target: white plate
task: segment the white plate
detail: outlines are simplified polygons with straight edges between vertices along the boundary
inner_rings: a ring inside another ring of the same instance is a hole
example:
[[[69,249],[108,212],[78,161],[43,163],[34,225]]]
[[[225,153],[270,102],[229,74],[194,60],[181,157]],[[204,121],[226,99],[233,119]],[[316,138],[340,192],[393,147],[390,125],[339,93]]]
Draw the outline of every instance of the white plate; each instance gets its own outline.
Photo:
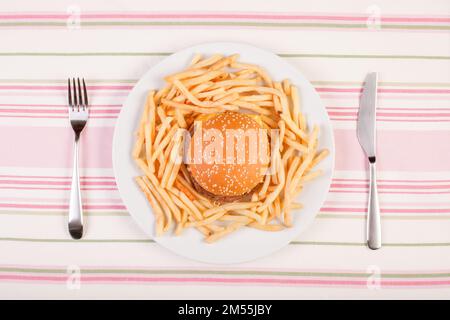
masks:
[[[207,43],[182,50],[166,58],[149,70],[133,88],[123,106],[116,125],[113,144],[113,163],[116,180],[120,194],[130,214],[146,233],[162,246],[184,257],[208,263],[225,264],[245,262],[268,255],[287,245],[310,225],[324,201],[330,185],[334,163],[334,146],[332,128],[326,111],[318,95],[308,80],[295,68],[273,53],[248,45],[233,43]],[[131,154],[135,138],[133,133],[136,130],[148,90],[161,88],[164,84],[164,76],[184,69],[188,64],[196,52],[206,55],[217,53],[228,55],[236,53],[240,54],[239,61],[259,65],[265,68],[274,80],[290,79],[299,89],[302,109],[306,115],[308,124],[316,124],[320,126],[319,148],[329,148],[331,155],[318,165],[324,172],[323,176],[307,184],[298,201],[304,204],[304,208],[293,213],[294,219],[293,227],[279,232],[266,232],[248,228],[244,228],[216,243],[208,244],[204,242],[200,233],[195,230],[185,230],[181,236],[165,235],[157,238],[154,233],[154,218],[152,210],[144,196],[135,183],[134,177],[141,174],[132,159]]]

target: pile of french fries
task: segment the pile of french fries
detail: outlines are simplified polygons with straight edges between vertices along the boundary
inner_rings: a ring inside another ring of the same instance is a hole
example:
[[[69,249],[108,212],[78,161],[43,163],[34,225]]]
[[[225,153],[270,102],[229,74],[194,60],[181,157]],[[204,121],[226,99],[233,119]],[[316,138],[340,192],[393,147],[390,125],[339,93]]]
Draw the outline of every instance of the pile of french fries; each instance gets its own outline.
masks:
[[[143,111],[132,156],[143,173],[136,181],[151,205],[156,219],[156,234],[159,236],[173,229],[176,235],[182,234],[183,229],[193,227],[202,232],[207,242],[214,242],[243,227],[248,227],[268,231],[278,231],[291,226],[294,221],[290,210],[301,208],[301,204],[293,201],[303,188],[304,183],[322,175],[322,170],[314,170],[315,166],[329,154],[328,150],[318,150],[319,126],[314,126],[309,130],[300,106],[298,89],[287,80],[276,82],[259,66],[237,62],[238,55],[224,56],[217,54],[204,59],[199,53],[193,59],[186,70],[166,77],[166,86],[158,91],[149,91]],[[173,160],[183,154],[183,137],[177,134],[180,128],[189,129],[200,115],[220,113],[227,111],[243,112],[259,115],[265,129],[279,129],[278,146],[271,155],[271,163],[273,174],[265,176],[263,181],[247,202],[216,203],[196,191],[185,164]]]

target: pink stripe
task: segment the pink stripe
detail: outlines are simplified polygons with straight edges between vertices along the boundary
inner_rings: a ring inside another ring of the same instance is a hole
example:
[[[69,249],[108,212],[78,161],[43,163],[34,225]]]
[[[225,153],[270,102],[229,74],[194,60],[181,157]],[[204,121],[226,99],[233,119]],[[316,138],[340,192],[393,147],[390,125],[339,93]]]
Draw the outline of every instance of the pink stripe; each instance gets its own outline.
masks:
[[[379,210],[383,213],[450,213],[450,209],[433,208],[423,209],[411,209],[391,208],[382,208]],[[365,213],[367,210],[367,208],[353,208],[331,207],[323,207],[319,210],[329,212],[344,212]]]
[[[446,194],[450,194],[450,191],[436,192],[422,192],[402,191],[396,192],[379,190],[378,192],[381,194],[399,194],[403,195],[405,194],[412,195],[410,194],[425,195],[429,195]],[[359,194],[368,194],[368,189],[364,190],[342,190],[330,189],[331,194],[332,193],[338,193]]]
[[[0,184],[9,184],[30,185],[70,185],[72,181],[35,181],[13,180],[0,180]],[[80,185],[84,186],[99,185],[116,186],[116,185],[115,181],[82,181],[81,180]]]
[[[407,95],[409,96],[401,95],[390,95],[378,94],[378,100],[381,102],[385,101],[398,100],[415,100],[419,101],[426,100],[427,102],[432,100],[439,101],[447,101],[449,97],[442,95],[429,95],[425,96],[421,95]],[[337,100],[347,100],[358,101],[359,97],[359,93],[353,95],[351,94],[325,94],[321,93],[320,95],[322,99]]]
[[[377,112],[377,117],[440,117],[450,117],[450,113],[402,113],[388,112]],[[5,113],[13,113],[36,114],[68,114],[66,108],[60,110],[44,109],[0,109],[0,112]],[[358,112],[332,111],[328,111],[329,116],[356,116]],[[91,114],[119,114],[121,110],[107,110],[109,109],[95,110],[95,109],[90,111]]]
[[[450,168],[450,149],[441,147],[448,144],[450,140],[450,131],[414,131],[408,130],[398,131],[384,130],[378,132],[378,165],[380,170],[393,171],[431,171],[448,172]],[[5,151],[0,158],[0,166],[58,168],[71,168],[72,142],[73,134],[69,128],[59,127],[26,127],[26,131],[23,127],[0,126],[0,136],[7,137],[15,137],[11,139],[0,139],[0,149]],[[82,136],[81,149],[81,168],[111,168],[111,148],[113,127],[88,127]],[[336,170],[366,171],[366,158],[361,149],[354,130],[335,129],[336,153]],[[19,144],[28,148],[17,148]],[[353,157],[348,157],[349,153]]]
[[[450,113],[401,113],[389,112],[391,113],[383,112],[377,112],[377,117],[383,116],[390,117],[450,117]],[[327,113],[331,116],[355,116],[359,113],[355,112],[338,112],[330,111]]]
[[[449,111],[450,113],[450,108],[432,108],[428,107],[422,108],[412,108],[402,107],[398,108],[392,107],[377,107],[377,110],[390,111]],[[43,107],[52,108],[56,107],[57,108],[67,108],[67,104],[24,104],[4,103],[0,103],[0,107]],[[121,108],[123,104],[98,104],[92,105],[92,104],[88,107],[93,108]],[[355,107],[333,106],[326,106],[326,109],[335,110],[339,111],[340,110],[357,110],[360,108],[356,106]]]
[[[348,16],[300,14],[275,14],[253,13],[164,13],[94,13],[80,14],[80,18],[91,19],[245,19],[268,20],[306,20],[357,21],[366,21],[370,16]],[[71,16],[68,14],[1,14],[0,19],[10,20],[15,19],[66,19]],[[424,17],[380,17],[381,22],[432,22],[441,23],[450,22],[450,18]]]
[[[450,148],[443,148],[450,140],[450,131],[420,131],[404,130],[400,131],[384,130],[377,133],[378,151],[377,163],[380,170],[391,171],[441,171],[448,172],[450,169]],[[348,170],[363,171],[367,170],[367,160],[358,142],[355,130],[334,129],[336,148],[336,157],[335,166],[336,170]]]
[[[377,106],[377,111],[428,111],[450,111],[450,108],[431,108],[427,107],[423,108],[406,108],[402,107],[398,108],[390,107],[381,107]],[[326,106],[326,109],[335,110],[339,111],[340,110],[357,110],[360,108],[358,107],[353,107],[333,106]]]
[[[35,202],[42,203],[66,203],[70,200],[67,198],[37,198],[15,197],[1,197],[0,202],[5,202],[12,203],[10,202],[19,203],[37,203]],[[122,204],[122,200],[118,198],[87,198],[83,197],[83,203],[98,203],[102,204],[109,203]]]
[[[0,166],[25,167],[60,168],[71,168],[72,156],[73,131],[69,128],[55,127],[22,127],[0,126],[0,136],[7,137],[14,137],[11,139],[0,139],[0,150],[3,150],[0,160]],[[112,168],[111,154],[112,138],[114,127],[93,127],[87,126],[81,137],[80,164],[81,168]],[[17,146],[27,146],[22,148],[17,148]]]
[[[420,192],[404,190],[400,191],[386,191],[380,188],[379,193],[382,194],[424,194],[429,195],[446,194],[450,194],[450,191],[438,191]],[[65,187],[67,188],[61,187],[30,187],[0,186],[0,189],[13,190],[70,190],[70,187]],[[330,192],[335,193],[363,194],[368,194],[368,188],[364,189],[354,190],[344,190],[331,188]],[[93,188],[81,187],[81,190],[87,190],[94,191],[92,190],[101,191],[117,191],[117,188]]]
[[[377,117],[377,121],[382,122],[404,122],[415,123],[444,122],[450,122],[450,117],[447,119],[442,119],[430,116],[423,119],[409,118],[389,118]],[[65,119],[68,117],[65,115],[58,116],[56,115],[52,115],[50,112],[46,113],[49,115],[41,115],[38,113],[30,112],[24,115],[17,112],[10,114],[0,114],[0,118],[12,118],[43,119]],[[90,117],[92,119],[117,119],[120,112],[112,112],[94,111]],[[349,118],[341,115],[342,116],[331,116],[330,120],[334,121],[349,122],[354,122],[358,118],[354,117]],[[115,115],[95,115],[98,114],[108,114],[108,112]],[[1,109],[0,113],[2,113]]]
[[[30,209],[67,209],[69,205],[63,204],[54,204],[56,205],[48,204],[17,204],[0,203],[0,208]],[[383,213],[431,213],[450,213],[450,209],[442,208],[415,209],[393,208],[382,208],[381,211]],[[365,213],[367,210],[367,208],[356,208],[334,207],[322,207],[319,211],[326,212],[342,212]],[[107,209],[116,210],[126,210],[126,207],[122,205],[90,205],[86,204],[82,207],[86,209],[99,210],[103,210]]]
[[[15,91],[4,91],[0,93],[2,97],[6,96],[19,97],[62,97],[66,101],[66,94],[63,90],[57,91],[36,91],[38,90],[26,91],[22,90],[22,91],[17,90]],[[129,92],[127,91],[95,91],[89,94],[89,95],[93,97],[120,97],[127,96]]]
[[[7,104],[0,104],[0,107],[50,107],[67,108],[67,104],[17,104],[9,103]],[[89,105],[90,108],[120,108],[123,106],[120,104],[97,104],[93,105]]]
[[[16,185],[58,185],[56,186],[65,185],[70,185],[72,181],[54,181],[24,180],[0,180],[0,184],[7,185],[13,184]],[[449,189],[450,185],[394,185],[378,184],[378,189]],[[86,186],[116,186],[115,181],[81,181],[79,185]],[[365,189],[368,188],[368,184],[354,184],[332,183],[331,186],[333,188],[361,188]]]
[[[63,85],[44,85],[46,86],[38,85],[0,85],[0,90],[58,90],[67,91],[67,86]],[[423,94],[446,94],[450,93],[450,89],[386,89],[380,88],[377,93],[400,93]],[[87,87],[90,90],[130,90],[134,87],[131,85],[92,85]],[[321,92],[346,93],[358,93],[362,92],[362,88],[332,88],[328,87],[326,88],[316,87],[316,91]]]
[[[37,119],[67,119],[67,116],[48,116],[28,115],[0,115],[0,118],[18,118]],[[118,116],[99,116],[93,115],[88,118],[92,119],[117,119]]]
[[[0,187],[0,189],[15,190],[70,190],[70,187],[64,188],[61,187],[61,188],[56,187],[52,188],[47,188],[41,187],[43,188],[35,187],[14,187],[9,186],[5,187]],[[118,189],[116,188],[91,188],[81,187],[81,190],[91,190],[106,191],[110,190],[111,191],[115,191]]]
[[[377,179],[378,182],[389,183],[391,182],[396,183],[400,182],[401,183],[450,183],[450,180],[432,179],[433,180],[427,179],[420,180],[416,179],[405,179],[401,180],[397,179]],[[32,179],[71,179],[71,176],[44,176],[38,175],[40,176],[31,175],[33,176],[27,175],[10,175],[0,174],[0,178],[16,178],[23,179],[21,178]],[[340,181],[363,182],[367,182],[370,180],[361,178],[360,179],[356,178],[333,178],[333,181]],[[115,176],[81,176],[80,179],[95,179],[99,180],[104,179],[110,179],[115,180]]]
[[[433,180],[408,180],[388,179],[377,179],[378,182],[392,182],[411,183],[449,183],[450,181],[450,180],[437,180],[439,179]],[[370,180],[366,179],[358,179],[352,178],[354,179],[340,178],[333,178],[333,181],[351,181],[356,182],[354,181],[361,182],[367,182]]]
[[[450,119],[438,119],[434,118],[419,120],[421,119],[393,119],[379,118],[381,119],[377,119],[377,121],[382,122],[398,122],[403,123],[401,122],[412,123],[422,123],[437,122],[441,123],[446,122],[450,122]],[[330,120],[334,121],[349,122],[354,122],[358,119],[354,118],[342,118],[330,117]]]
[[[381,88],[376,91],[379,93],[403,93],[422,94],[426,93],[435,94],[446,94],[450,93],[450,90],[446,89],[385,89]],[[320,92],[347,93],[358,93],[362,92],[362,88],[316,88],[316,91]]]
[[[66,109],[62,110],[37,109],[0,109],[0,112],[5,113],[14,113],[35,114],[68,114],[68,112]],[[121,110],[97,110],[93,109],[95,110],[89,110],[90,114],[119,114]]]
[[[439,202],[435,201],[431,202],[418,202],[414,201],[414,202],[409,201],[405,202],[395,201],[386,201],[383,199],[379,201],[383,207],[391,207],[398,208],[401,206],[405,208],[410,208],[412,209],[418,207],[430,208],[431,207],[445,207],[450,208],[450,202]],[[325,201],[324,205],[332,207],[335,206],[342,206],[344,205],[365,207],[367,205],[367,201],[356,201],[344,199],[340,200],[335,200],[333,201],[329,200]],[[26,199],[23,200],[26,201]]]
[[[1,175],[0,173],[0,178],[26,178],[45,179],[70,179],[73,177],[69,176],[37,176],[17,175]],[[115,176],[80,176],[80,179],[114,179],[115,181]]]
[[[54,86],[48,85],[44,86],[30,85],[0,85],[0,90],[60,90],[67,91],[67,86],[63,85],[52,85]],[[134,87],[133,86],[127,85],[93,85],[89,86],[88,84],[87,89],[90,90],[130,90]]]
[[[36,204],[6,204],[0,203],[0,208],[6,208],[27,209],[68,209],[68,205],[52,205],[48,204],[44,205]],[[96,209],[98,210],[103,209],[122,210],[126,210],[126,207],[122,205],[86,205],[87,204],[83,205],[84,210],[85,209]]]
[[[167,283],[207,283],[230,284],[265,284],[288,285],[315,285],[338,286],[367,286],[367,280],[350,280],[296,279],[274,278],[230,278],[208,277],[156,277],[134,276],[81,276],[79,281],[90,283],[106,282],[129,283],[133,282],[140,283],[156,283],[160,282]],[[450,285],[450,280],[389,280],[381,279],[381,285],[388,287],[435,286]],[[69,279],[67,276],[32,275],[14,274],[1,274],[0,280],[38,281],[65,282]]]
[[[149,24],[147,25],[143,24],[116,25],[112,26],[114,29],[131,30],[141,29],[164,30],[178,30],[182,28],[186,30],[206,30],[204,25],[195,25],[195,24],[180,26],[175,24],[155,25]],[[259,30],[262,28],[272,30],[278,30],[283,25],[264,25],[260,26],[256,25],[246,25],[232,24],[228,25],[210,24],[206,28],[216,30],[240,30],[244,28],[251,30]],[[381,33],[389,33],[393,31],[401,33],[407,33],[418,34],[429,33],[433,34],[440,33],[444,33],[448,31],[444,29],[425,28],[425,29],[392,28],[385,26],[376,32]],[[354,23],[354,26],[349,26],[345,28],[345,31],[361,32],[362,33],[371,31],[371,29]],[[15,30],[20,29],[24,30],[29,29],[35,29],[37,26],[27,25],[17,25],[13,26],[3,26],[2,30]],[[336,26],[323,26],[319,27],[313,26],[305,26],[311,31],[336,31]],[[64,25],[43,25],[38,28],[45,30],[55,30],[67,27]],[[84,29],[93,30],[99,30],[112,27],[109,25],[101,25],[97,25],[83,26]],[[294,26],[287,26],[292,29],[298,29],[302,27],[293,25]]]
[[[449,189],[450,185],[392,185],[378,184],[378,188],[381,189]],[[368,184],[348,184],[336,183],[332,183],[331,186],[333,188],[364,188],[364,189],[368,188]]]

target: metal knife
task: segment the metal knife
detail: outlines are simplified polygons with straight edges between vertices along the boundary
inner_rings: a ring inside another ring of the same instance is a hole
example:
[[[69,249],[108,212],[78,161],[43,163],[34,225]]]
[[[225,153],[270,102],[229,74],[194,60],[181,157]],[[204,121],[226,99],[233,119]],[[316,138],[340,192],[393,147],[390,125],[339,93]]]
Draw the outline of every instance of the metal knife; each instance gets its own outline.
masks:
[[[360,101],[357,125],[357,134],[359,142],[367,157],[369,162],[370,176],[369,198],[368,202],[367,225],[366,235],[367,239],[367,244],[369,248],[375,250],[381,248],[381,232],[380,211],[378,197],[376,178],[376,116],[377,94],[377,72],[367,74],[365,81]]]

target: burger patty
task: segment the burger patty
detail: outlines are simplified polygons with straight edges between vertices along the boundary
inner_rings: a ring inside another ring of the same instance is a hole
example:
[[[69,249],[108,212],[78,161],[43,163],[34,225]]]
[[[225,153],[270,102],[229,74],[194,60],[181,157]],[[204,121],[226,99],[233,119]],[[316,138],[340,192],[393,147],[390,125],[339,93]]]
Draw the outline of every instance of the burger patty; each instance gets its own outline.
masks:
[[[206,190],[191,176],[190,175],[190,179],[194,187],[194,189],[202,195],[210,199],[215,202],[224,203],[228,202],[245,201],[251,201],[252,194],[254,193],[259,186],[260,185],[258,185],[248,193],[242,195],[232,196],[223,196],[214,194]],[[186,170],[190,173],[190,169]]]

